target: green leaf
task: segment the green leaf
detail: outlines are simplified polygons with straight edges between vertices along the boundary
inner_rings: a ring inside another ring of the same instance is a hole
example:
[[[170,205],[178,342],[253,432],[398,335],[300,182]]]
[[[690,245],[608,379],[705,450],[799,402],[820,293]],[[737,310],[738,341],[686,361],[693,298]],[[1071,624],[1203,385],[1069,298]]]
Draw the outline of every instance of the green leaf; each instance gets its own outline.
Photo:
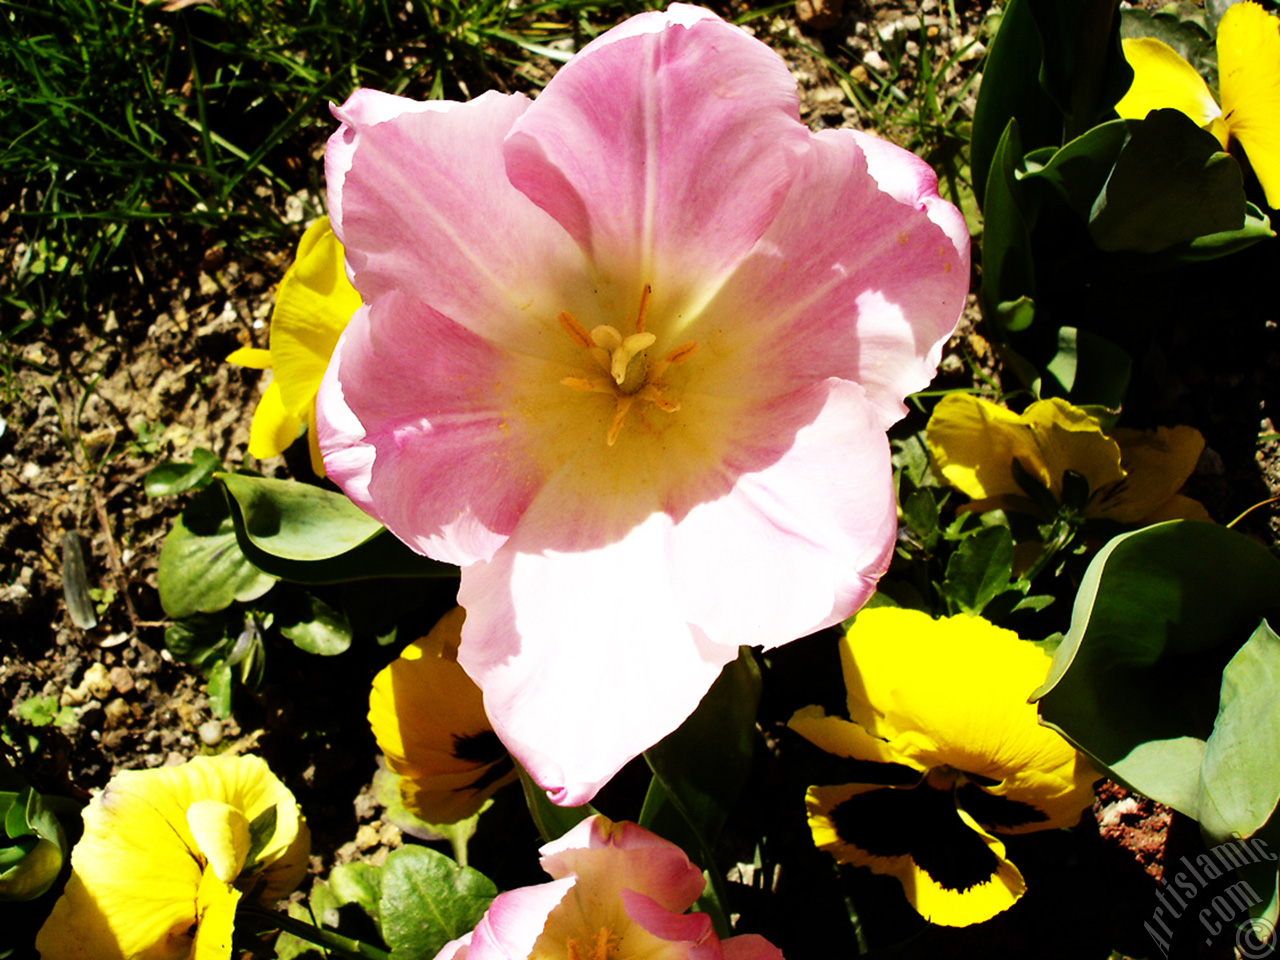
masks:
[[[1166,109],[1152,111],[1131,133],[1102,192],[1097,199],[1089,219],[1089,233],[1101,250],[1153,253],[1202,236],[1239,230],[1245,223],[1246,204],[1241,166],[1221,149],[1217,140],[1180,111]]]
[[[275,834],[278,816],[277,808],[274,804],[252,820],[249,825],[249,845],[245,860],[251,870],[257,866],[256,862],[263,849]]]
[[[352,640],[352,631],[346,617],[312,594],[300,593],[292,603],[287,602],[276,605],[276,622],[282,635],[293,642],[298,648],[315,655],[331,656],[343,653],[350,647]]]
[[[1124,57],[1120,43],[1118,4],[1112,0],[1027,0],[1041,40],[1042,61],[1039,80],[1063,116],[1067,137],[1074,138],[1111,113],[1113,108],[1132,84],[1133,72]]]
[[[56,881],[66,857],[67,840],[60,822],[45,806],[43,797],[29,786],[15,794],[0,795],[12,798],[4,818],[6,835],[17,842],[0,844],[0,900],[17,901],[32,900],[44,894]]]
[[[1042,397],[1061,396],[1077,406],[1098,406],[1116,412],[1122,407],[1129,383],[1133,363],[1127,353],[1111,341],[1091,331],[1062,326],[1058,332],[1058,349],[1045,368]]]
[[[328,887],[339,905],[351,903],[357,904],[371,919],[377,927],[381,928],[381,904],[383,880],[383,867],[358,861],[335,866],[328,877]]]
[[[543,840],[549,842],[562,836],[584,819],[598,812],[590,803],[575,807],[561,807],[552,803],[543,789],[537,785],[519,763],[515,763],[516,769],[519,775],[526,803],[532,818]]]
[[[1102,192],[1122,149],[1129,139],[1132,129],[1138,126],[1138,121],[1115,120],[1095,126],[1053,153],[1041,166],[1029,171],[1024,178],[1042,180],[1054,188],[1068,205],[1086,222],[1098,197]]]
[[[244,554],[263,570],[290,582],[319,584],[378,577],[416,577],[457,576],[457,568],[416,554],[344,496],[312,485],[236,474],[218,474],[228,493],[234,529]]]
[[[1010,0],[1006,7],[996,36],[991,43],[983,71],[982,83],[975,107],[970,144],[972,183],[985,216],[984,243],[991,223],[987,205],[991,171],[1010,122],[1016,121],[1027,149],[1061,144],[1062,116],[1040,82],[1041,52],[1040,36],[1026,0]]]
[[[1263,765],[1274,763],[1275,716],[1267,712],[1276,701],[1277,647],[1269,630],[1258,631],[1258,622],[1280,616],[1280,564],[1265,548],[1237,532],[1209,523],[1173,520],[1114,538],[1091,562],[1077,596],[1070,629],[1058,649],[1047,681],[1032,697],[1040,700],[1041,717],[1134,789],[1202,821],[1209,831],[1251,833],[1263,807],[1274,806],[1276,782],[1255,771],[1252,749],[1264,751]],[[1257,725],[1256,744],[1247,734]]]
[[[1029,325],[1032,316],[1027,307],[1035,297],[1036,284],[1031,239],[1031,226],[1035,218],[1036,199],[1030,192],[1031,185],[1018,179],[1022,169],[1022,142],[1018,120],[1012,118],[998,141],[986,184],[983,244],[983,279],[981,294],[984,311],[994,326],[999,339],[1005,339],[1009,331]]]
[[[147,496],[154,498],[169,496],[206,487],[220,465],[218,459],[208,449],[198,448],[193,451],[191,464],[172,461],[163,462],[148,472],[144,480],[144,490]]]
[[[221,491],[210,488],[199,494],[176,521],[159,554],[157,578],[161,603],[168,617],[179,619],[201,613],[213,613],[228,607],[235,601],[247,602],[264,595],[276,581],[251,563],[241,550]]]
[[[379,902],[383,936],[396,958],[434,957],[444,945],[474,928],[497,893],[497,889],[487,877],[472,868],[461,867],[444,855],[424,846],[401,847],[391,853],[383,867],[381,896]]]
[[[1014,553],[1012,536],[1008,526],[996,525],[982,528],[962,540],[948,561],[943,589],[949,612],[953,615],[959,613],[979,615],[989,602],[1008,588],[1011,576]]]

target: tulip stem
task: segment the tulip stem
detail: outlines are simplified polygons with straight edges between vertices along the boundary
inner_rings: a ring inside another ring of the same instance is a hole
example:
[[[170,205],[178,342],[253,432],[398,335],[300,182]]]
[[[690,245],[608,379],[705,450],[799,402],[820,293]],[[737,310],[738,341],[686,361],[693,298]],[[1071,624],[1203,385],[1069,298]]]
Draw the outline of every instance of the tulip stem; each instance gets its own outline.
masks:
[[[390,960],[392,954],[387,951],[273,910],[253,905],[243,905],[238,908],[237,913],[255,918],[263,923],[265,927],[275,927],[321,948],[332,956],[352,960]]]

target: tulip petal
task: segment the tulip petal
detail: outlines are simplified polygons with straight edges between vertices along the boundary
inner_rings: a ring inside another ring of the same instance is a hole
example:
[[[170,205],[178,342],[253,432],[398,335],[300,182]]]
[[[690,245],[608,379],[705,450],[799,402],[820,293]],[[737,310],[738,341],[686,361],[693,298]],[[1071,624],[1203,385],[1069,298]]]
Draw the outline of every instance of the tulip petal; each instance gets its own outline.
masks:
[[[938,198],[935,173],[907,151],[867,135],[841,130],[818,133],[797,181],[771,228],[688,331],[721,360],[709,378],[700,379],[690,389],[725,395],[784,393],[823,377],[840,377],[862,384],[883,430],[905,414],[902,397],[924,388],[933,377],[943,346],[955,326],[965,302],[969,279],[968,235],[958,211]],[[741,324],[742,316],[753,316],[753,324]]]
[[[1268,206],[1280,209],[1280,19],[1271,16],[1257,3],[1243,2],[1229,7],[1219,23],[1217,43],[1221,97],[1227,124],[1232,136],[1239,140],[1263,188]]]
[[[359,504],[414,549],[442,561],[463,564],[490,557],[506,539],[540,484],[540,471],[525,451],[532,442],[504,401],[512,385],[532,381],[571,397],[546,364],[503,351],[420,303],[393,292],[385,294],[371,307],[358,312],[345,332],[317,399],[318,429],[327,472]]]
[[[748,406],[737,418],[751,431],[731,444],[723,464],[727,493],[689,507],[671,505],[668,512],[680,517],[669,539],[671,582],[686,617],[717,644],[776,646],[840,621],[865,601],[889,563],[897,520],[887,440],[859,385],[832,379],[778,399]]]
[[[576,883],[572,877],[512,890],[501,894],[493,900],[484,916],[473,932],[465,954],[466,960],[509,960],[535,956],[535,945],[542,934],[550,913],[571,895]]]
[[[643,14],[590,44],[555,75],[530,109],[516,121],[504,147],[510,181],[566,228],[613,282],[635,289],[652,283],[656,305],[679,312],[683,305],[705,296],[762,235],[781,204],[810,138],[799,118],[795,83],[781,60],[766,45],[699,8],[676,4],[667,11]]]
[[[581,252],[563,229],[506,180],[501,141],[530,103],[524,96],[487,93],[467,103],[414,101],[359,89],[334,113],[344,124],[330,139],[326,157],[332,220],[343,243],[354,284],[367,301],[392,291],[417,299],[475,332],[537,357],[564,348],[563,338],[554,325],[558,311],[576,308],[585,271]]]
[[[559,805],[585,803],[620,767],[678,726],[693,711],[724,665],[737,656],[737,645],[714,645],[685,618],[667,568],[667,541],[671,520],[653,506],[648,517],[612,542],[599,545],[598,529],[617,518],[584,516],[584,507],[598,511],[609,503],[583,503],[570,471],[553,479],[531,505],[510,541],[487,562],[464,569],[458,600],[468,611],[459,661],[485,692],[486,711],[507,748]],[[594,546],[562,553],[576,535]]]
[[[1167,44],[1155,38],[1136,38],[1122,40],[1123,53],[1134,73],[1133,83],[1114,109],[1121,118],[1143,120],[1151,110],[1170,108],[1188,115],[1198,126],[1208,127],[1222,112],[1199,73]]]

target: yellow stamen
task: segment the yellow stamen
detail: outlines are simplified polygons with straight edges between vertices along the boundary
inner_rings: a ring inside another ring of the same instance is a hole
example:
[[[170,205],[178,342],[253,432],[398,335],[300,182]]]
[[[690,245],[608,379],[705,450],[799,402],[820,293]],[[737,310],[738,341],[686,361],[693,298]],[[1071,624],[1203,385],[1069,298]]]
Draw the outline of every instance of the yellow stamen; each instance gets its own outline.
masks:
[[[570,937],[566,939],[567,960],[614,960],[617,956],[619,939],[613,935],[610,927],[606,925],[600,928],[594,939],[584,942],[576,938]]]
[[[568,312],[560,312],[557,319],[564,330],[578,346],[589,348],[593,345],[591,338],[585,329]]]

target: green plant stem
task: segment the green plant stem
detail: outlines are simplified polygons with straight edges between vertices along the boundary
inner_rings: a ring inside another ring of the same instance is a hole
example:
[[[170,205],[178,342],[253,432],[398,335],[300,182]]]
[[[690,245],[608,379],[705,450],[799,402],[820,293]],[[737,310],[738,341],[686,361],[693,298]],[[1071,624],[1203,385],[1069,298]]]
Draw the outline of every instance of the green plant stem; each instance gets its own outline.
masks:
[[[240,905],[238,912],[255,918],[326,950],[333,955],[351,960],[390,960],[391,953],[371,945],[304,922],[284,914],[254,905]]]

